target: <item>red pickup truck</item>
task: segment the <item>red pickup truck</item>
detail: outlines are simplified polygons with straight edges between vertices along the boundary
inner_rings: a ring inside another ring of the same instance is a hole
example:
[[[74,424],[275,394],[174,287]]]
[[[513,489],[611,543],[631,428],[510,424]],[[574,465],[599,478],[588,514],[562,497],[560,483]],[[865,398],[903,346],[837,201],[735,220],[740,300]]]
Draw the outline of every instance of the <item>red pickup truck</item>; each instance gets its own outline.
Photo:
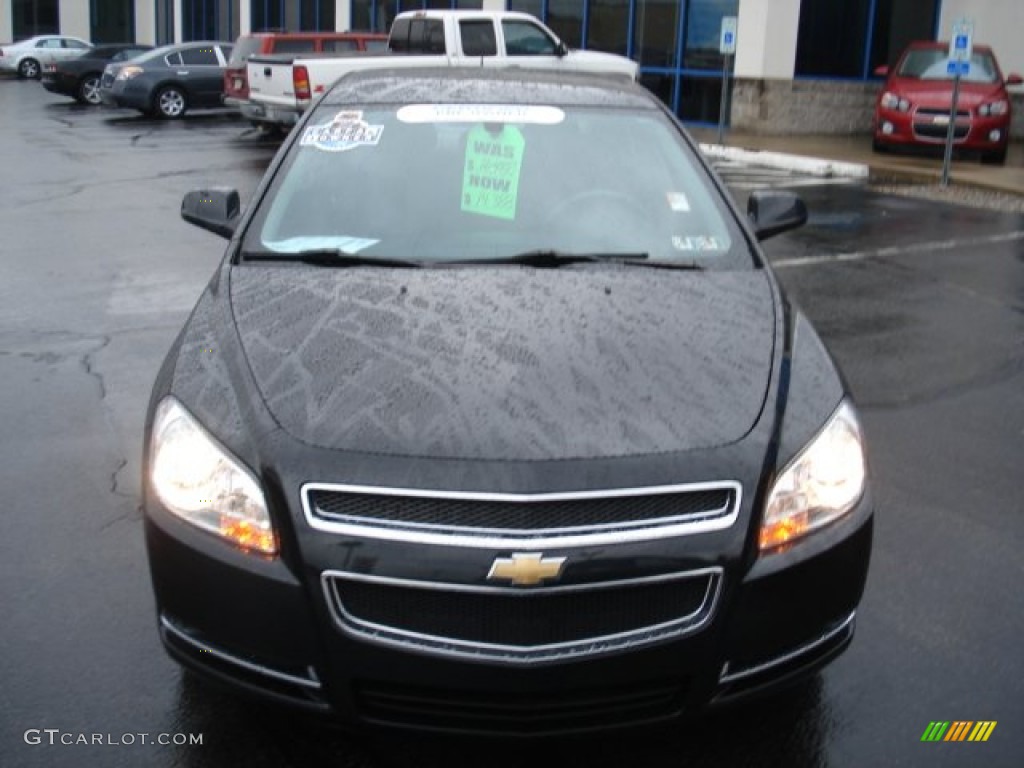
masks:
[[[277,53],[345,52],[364,51],[386,51],[388,38],[386,34],[362,32],[310,31],[306,32],[264,32],[242,35],[236,42],[224,73],[223,89],[224,93],[223,100],[225,106],[240,108],[248,101],[249,97],[246,63],[250,56]]]

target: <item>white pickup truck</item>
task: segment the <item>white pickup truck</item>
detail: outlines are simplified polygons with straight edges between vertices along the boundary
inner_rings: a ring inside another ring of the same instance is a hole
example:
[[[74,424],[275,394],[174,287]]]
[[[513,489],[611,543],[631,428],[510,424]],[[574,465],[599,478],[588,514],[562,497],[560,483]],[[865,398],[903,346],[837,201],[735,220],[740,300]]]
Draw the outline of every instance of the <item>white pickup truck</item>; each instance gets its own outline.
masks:
[[[294,125],[312,101],[341,76],[361,69],[436,66],[467,67],[513,67],[594,73],[636,80],[639,66],[630,59],[618,55],[586,50],[571,50],[549,29],[533,16],[517,12],[424,10],[400,13],[392,24],[387,53],[350,54],[332,57],[282,54],[251,57],[248,61],[249,102],[241,106],[242,114],[252,121],[289,128]]]

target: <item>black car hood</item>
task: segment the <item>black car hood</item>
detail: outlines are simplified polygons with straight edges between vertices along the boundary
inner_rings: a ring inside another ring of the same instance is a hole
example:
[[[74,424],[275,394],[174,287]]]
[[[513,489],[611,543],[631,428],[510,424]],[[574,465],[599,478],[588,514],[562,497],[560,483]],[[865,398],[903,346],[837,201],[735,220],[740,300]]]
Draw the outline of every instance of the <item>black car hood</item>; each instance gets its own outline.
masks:
[[[400,456],[495,460],[542,460],[628,456],[699,449],[732,444],[749,432],[762,410],[772,366],[775,331],[774,292],[764,271],[688,272],[632,267],[591,266],[553,270],[512,267],[433,269],[332,268],[244,265],[232,268],[230,287],[232,310],[244,354],[266,406],[280,426],[297,440],[322,448]]]

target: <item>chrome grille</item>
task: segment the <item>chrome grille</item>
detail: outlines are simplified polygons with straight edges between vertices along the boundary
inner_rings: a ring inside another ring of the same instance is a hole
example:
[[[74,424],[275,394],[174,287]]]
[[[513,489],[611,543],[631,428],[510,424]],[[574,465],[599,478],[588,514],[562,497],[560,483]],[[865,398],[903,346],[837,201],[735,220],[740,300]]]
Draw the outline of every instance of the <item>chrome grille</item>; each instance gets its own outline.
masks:
[[[596,543],[633,541],[718,530],[731,526],[736,519],[741,493],[740,484],[733,482],[592,491],[525,495],[403,489],[344,485],[310,484],[303,487],[302,500],[307,521],[312,528],[345,535],[446,545],[503,548],[514,546],[532,547],[573,546]]]
[[[324,572],[322,584],[335,621],[344,632],[363,639],[443,655],[522,663],[595,655],[688,634],[702,627],[713,613],[721,581],[720,567],[660,576],[594,584],[525,589],[462,585],[406,580],[335,571]]]
[[[944,141],[947,137],[950,111],[949,109],[920,108],[914,113],[913,130],[916,137],[928,140]],[[955,142],[965,140],[970,131],[970,115],[968,111],[958,110],[953,134]]]

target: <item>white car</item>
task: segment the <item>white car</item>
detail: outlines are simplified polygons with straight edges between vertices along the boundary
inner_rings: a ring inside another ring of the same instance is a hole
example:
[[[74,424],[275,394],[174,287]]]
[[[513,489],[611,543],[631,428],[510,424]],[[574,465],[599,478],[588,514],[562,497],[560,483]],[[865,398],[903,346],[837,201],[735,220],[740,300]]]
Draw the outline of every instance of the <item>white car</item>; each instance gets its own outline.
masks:
[[[75,37],[55,35],[41,35],[0,47],[0,71],[16,72],[19,77],[34,79],[40,78],[42,61],[58,61],[72,58],[81,54],[92,47],[91,43]]]

